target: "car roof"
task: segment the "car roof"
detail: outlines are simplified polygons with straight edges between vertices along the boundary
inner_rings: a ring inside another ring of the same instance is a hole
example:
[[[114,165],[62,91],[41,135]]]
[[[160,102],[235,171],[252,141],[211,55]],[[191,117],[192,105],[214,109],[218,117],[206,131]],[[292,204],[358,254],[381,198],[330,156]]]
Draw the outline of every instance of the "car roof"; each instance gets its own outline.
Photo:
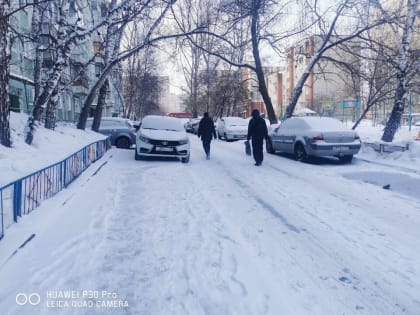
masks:
[[[120,117],[102,117],[101,120],[107,120],[122,121],[129,121],[129,119]],[[93,120],[94,118],[95,117],[91,117],[87,118],[87,120]]]
[[[236,116],[226,116],[228,117],[223,117],[220,119],[227,120],[231,120],[236,119],[234,120],[239,119],[244,120],[244,118]]]
[[[291,119],[301,121],[305,122],[305,123],[313,129],[326,130],[348,130],[348,129],[342,122],[335,118],[330,117],[310,116],[299,116],[297,117],[292,117],[288,119]]]

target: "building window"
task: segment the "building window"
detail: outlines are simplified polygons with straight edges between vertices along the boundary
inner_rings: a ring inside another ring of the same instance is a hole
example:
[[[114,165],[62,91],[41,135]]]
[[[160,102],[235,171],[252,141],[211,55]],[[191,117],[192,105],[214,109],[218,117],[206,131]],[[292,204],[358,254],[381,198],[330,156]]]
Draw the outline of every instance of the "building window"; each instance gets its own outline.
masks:
[[[71,1],[70,4],[69,9],[68,13],[69,11],[69,16],[73,17],[74,16],[75,16],[77,11],[76,9],[76,5],[75,1]]]
[[[99,77],[102,72],[103,67],[102,63],[95,63],[95,73],[96,77]]]

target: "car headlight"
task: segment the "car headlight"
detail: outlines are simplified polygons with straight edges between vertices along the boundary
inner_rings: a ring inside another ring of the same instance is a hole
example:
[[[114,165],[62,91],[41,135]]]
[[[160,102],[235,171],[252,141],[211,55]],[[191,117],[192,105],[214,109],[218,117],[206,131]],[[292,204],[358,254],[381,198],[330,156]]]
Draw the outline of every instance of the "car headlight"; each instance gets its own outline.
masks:
[[[146,143],[150,143],[150,140],[147,138],[140,135],[139,138],[139,140]]]
[[[188,139],[182,139],[184,140],[180,140],[179,143],[181,145],[189,144],[188,143]]]

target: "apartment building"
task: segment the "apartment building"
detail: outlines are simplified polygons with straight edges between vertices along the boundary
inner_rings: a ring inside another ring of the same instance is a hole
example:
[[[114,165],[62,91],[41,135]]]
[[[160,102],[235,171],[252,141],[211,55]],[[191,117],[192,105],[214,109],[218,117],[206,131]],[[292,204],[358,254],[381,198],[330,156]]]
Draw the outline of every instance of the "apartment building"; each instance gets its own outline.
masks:
[[[327,112],[336,112],[345,108],[345,112],[350,111],[359,110],[359,104],[358,99],[359,91],[357,85],[356,88],[351,78],[346,75],[343,70],[331,61],[320,60],[311,71],[308,78],[304,84],[302,93],[296,106],[295,111],[301,110],[305,107],[320,113]],[[314,36],[310,36],[299,41],[293,46],[288,49],[287,62],[284,74],[283,91],[283,104],[287,105],[290,98],[297,83],[306,69],[309,62],[315,51],[317,46],[321,44],[321,37]],[[354,56],[333,49],[327,52],[326,56],[353,64],[358,62]]]
[[[366,66],[369,72],[375,65],[375,56],[386,60],[391,57],[396,61],[392,63],[386,62],[380,63],[380,76],[386,80],[385,85],[385,89],[391,89],[396,87],[397,83],[397,73],[396,65],[398,62],[398,55],[402,40],[403,26],[406,18],[408,1],[389,0],[385,0],[380,3],[387,12],[389,16],[398,15],[403,17],[398,28],[395,24],[384,24],[372,30],[371,35],[377,44],[375,47],[378,51],[377,55],[370,56],[371,61],[366,61]],[[409,54],[407,61],[411,74],[409,75],[410,79],[406,84],[407,90],[405,112],[407,116],[411,112],[420,112],[420,91],[418,87],[420,80],[420,73],[418,65],[420,58],[420,20],[417,15],[411,35]],[[376,120],[381,121],[385,120],[394,107],[394,101],[392,97],[390,99],[383,101],[377,106],[373,107],[369,116]],[[384,13],[373,6],[368,13],[370,19],[375,19]],[[386,49],[378,46],[385,43]]]
[[[32,6],[27,6],[12,16],[10,20],[11,25],[21,37],[13,39],[12,46],[10,68],[10,88],[11,110],[18,112],[31,113],[33,108],[35,94],[34,77],[35,54],[36,50],[35,44],[29,39],[32,34]],[[96,57],[95,62],[85,66],[95,53],[99,51],[102,41],[99,30],[93,37],[79,44],[72,50],[69,69],[62,75],[61,82],[66,86],[60,96],[57,111],[57,120],[70,121],[77,121],[84,101],[91,87],[99,75],[104,63],[103,57]],[[54,15],[58,9],[54,2],[45,2],[43,9],[44,17],[39,36],[42,58],[42,80],[46,79],[46,74],[55,62],[55,38],[57,31],[54,21]],[[106,12],[103,5],[104,1],[80,0],[81,1],[70,1],[69,20],[78,20],[78,27],[86,28],[93,24],[104,16]],[[110,79],[110,89],[107,95],[103,116],[118,116],[122,111],[123,103],[121,95],[121,80]],[[12,8],[16,9],[23,5],[22,1],[12,0]],[[90,111],[93,115],[96,105],[95,100]],[[83,69],[82,75],[79,73]],[[77,75],[77,79],[72,79]]]
[[[283,101],[283,84],[284,68],[279,66],[265,66],[263,68],[266,86],[275,112],[277,117],[280,117],[284,110]],[[248,91],[248,99],[243,102],[242,107],[243,117],[249,117],[253,109],[257,109],[264,115],[266,115],[266,110],[264,102],[259,91],[257,75],[248,68],[244,68],[242,72],[243,81]]]

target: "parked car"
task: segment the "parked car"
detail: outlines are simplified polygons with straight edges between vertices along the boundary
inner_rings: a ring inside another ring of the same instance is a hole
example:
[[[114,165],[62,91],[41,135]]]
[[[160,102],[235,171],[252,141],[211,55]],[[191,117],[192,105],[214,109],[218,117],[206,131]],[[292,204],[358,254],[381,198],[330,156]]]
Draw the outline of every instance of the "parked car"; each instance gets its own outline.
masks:
[[[131,121],[127,119],[115,117],[102,117],[100,125],[98,132],[105,135],[110,137],[111,145],[121,148],[127,149],[136,143],[136,131]],[[91,128],[93,122],[93,118],[87,118],[86,128]]]
[[[343,162],[351,162],[354,154],[359,152],[361,145],[361,141],[356,132],[347,128],[343,123],[336,119],[327,117],[293,117],[285,120],[275,129],[269,131],[269,136],[266,142],[266,148],[268,153],[274,153],[277,151],[294,154],[297,160],[301,161],[305,161],[311,156],[336,156]]]
[[[185,129],[181,121],[177,118],[165,116],[150,115],[144,117],[136,137],[136,142],[135,159],[140,160],[144,157],[175,157],[180,158],[183,163],[189,162],[190,154],[190,142]]]
[[[199,125],[201,118],[199,119],[192,124],[192,133],[194,134],[198,134]]]
[[[219,139],[223,139],[227,141],[232,141],[237,140],[246,139],[248,130],[249,121],[240,117],[223,117],[218,119],[217,123],[216,132]]]
[[[185,127],[186,131],[192,133],[197,133],[198,131],[198,125],[200,121],[200,118],[194,118],[185,123]]]

